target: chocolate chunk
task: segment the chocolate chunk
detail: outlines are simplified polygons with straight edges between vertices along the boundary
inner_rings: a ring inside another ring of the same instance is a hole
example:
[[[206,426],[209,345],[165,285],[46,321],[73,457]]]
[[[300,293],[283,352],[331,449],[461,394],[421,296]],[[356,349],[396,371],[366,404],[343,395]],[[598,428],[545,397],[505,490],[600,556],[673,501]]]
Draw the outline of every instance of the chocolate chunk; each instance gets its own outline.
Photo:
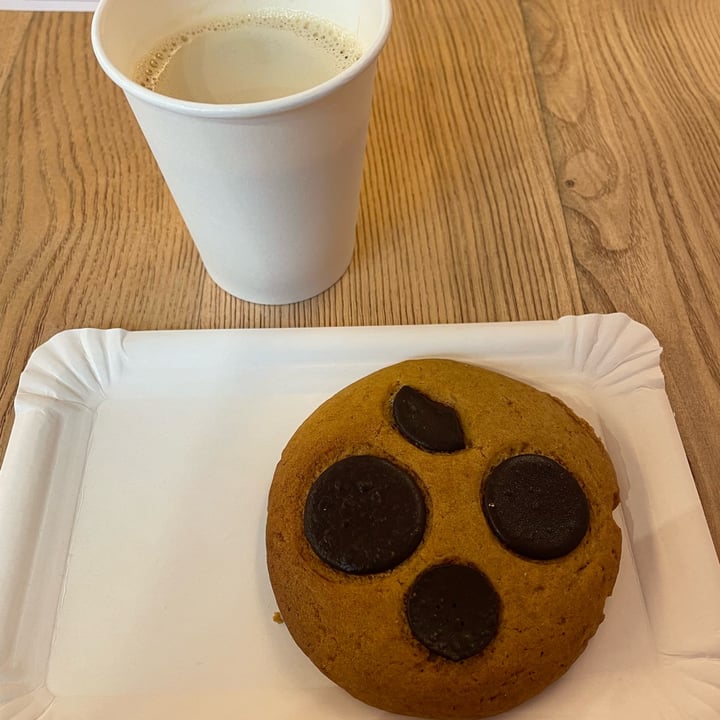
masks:
[[[432,399],[416,389],[409,386],[404,386],[396,393],[393,403],[393,413],[396,426],[399,431],[409,442],[422,449],[430,452],[449,453],[461,450],[466,447],[461,422],[455,409]]]
[[[393,463],[375,456],[364,455],[345,458],[327,468],[312,485],[306,501],[304,516],[304,530],[306,538],[319,557],[331,567],[352,574],[366,574],[382,572],[395,567],[412,554],[423,537],[426,520],[426,508],[423,495],[414,478],[407,472]]]
[[[500,619],[500,598],[486,576],[476,568],[467,565],[453,564],[442,564],[425,570],[415,581],[408,592],[406,610],[409,624],[414,637],[431,651],[449,660],[457,662],[478,654],[490,643],[497,633]]]
[[[491,471],[484,484],[483,497],[483,508],[490,527],[499,539],[512,551],[531,559],[546,560],[561,557],[571,552],[582,540],[589,526],[589,510],[586,496],[574,476],[560,464],[549,458],[534,454],[525,454],[512,457],[502,462]]]

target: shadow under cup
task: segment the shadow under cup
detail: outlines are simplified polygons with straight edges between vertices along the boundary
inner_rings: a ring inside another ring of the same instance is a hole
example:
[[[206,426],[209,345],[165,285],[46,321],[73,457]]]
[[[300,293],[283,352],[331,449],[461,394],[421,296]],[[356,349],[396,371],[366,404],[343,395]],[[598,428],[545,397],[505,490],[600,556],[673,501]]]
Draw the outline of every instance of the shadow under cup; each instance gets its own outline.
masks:
[[[288,0],[282,1],[204,0],[101,0],[92,22],[92,45],[101,68],[124,92],[210,276],[222,288],[236,297],[263,304],[284,304],[310,298],[334,284],[346,271],[354,250],[363,163],[377,58],[387,39],[391,23],[391,0]],[[266,9],[286,10],[307,13],[333,23],[357,38],[363,51],[359,60],[322,84],[287,97],[244,104],[207,104],[171,98],[147,89],[133,80],[140,61],[165,38],[204,21]]]

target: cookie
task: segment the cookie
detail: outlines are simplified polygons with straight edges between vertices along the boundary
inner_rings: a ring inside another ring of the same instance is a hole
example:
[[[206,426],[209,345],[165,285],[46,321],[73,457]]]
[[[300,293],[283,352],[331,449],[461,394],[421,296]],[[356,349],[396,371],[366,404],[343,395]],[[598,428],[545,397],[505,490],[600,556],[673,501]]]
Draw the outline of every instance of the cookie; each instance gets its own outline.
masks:
[[[408,360],[381,370],[353,383],[322,404],[298,429],[282,453],[270,487],[266,532],[268,572],[279,610],[295,642],[324,674],[359,700],[386,711],[429,718],[481,718],[509,710],[540,692],[564,673],[585,648],[604,617],[604,603],[614,587],[622,541],[612,513],[619,500],[613,464],[593,429],[557,398],[503,375],[449,359]]]

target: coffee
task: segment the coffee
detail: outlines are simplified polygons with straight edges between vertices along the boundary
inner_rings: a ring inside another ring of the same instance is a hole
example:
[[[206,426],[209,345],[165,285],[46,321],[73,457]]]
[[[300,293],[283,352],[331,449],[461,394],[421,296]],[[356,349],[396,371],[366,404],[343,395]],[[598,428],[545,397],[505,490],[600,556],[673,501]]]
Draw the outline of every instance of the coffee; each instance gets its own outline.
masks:
[[[305,13],[282,10],[265,10],[213,20],[189,28],[165,39],[141,60],[134,78],[136,82],[160,94],[196,102],[226,104],[258,102],[291,95],[314,87],[330,79],[357,61],[363,52],[355,36],[328,21]]]

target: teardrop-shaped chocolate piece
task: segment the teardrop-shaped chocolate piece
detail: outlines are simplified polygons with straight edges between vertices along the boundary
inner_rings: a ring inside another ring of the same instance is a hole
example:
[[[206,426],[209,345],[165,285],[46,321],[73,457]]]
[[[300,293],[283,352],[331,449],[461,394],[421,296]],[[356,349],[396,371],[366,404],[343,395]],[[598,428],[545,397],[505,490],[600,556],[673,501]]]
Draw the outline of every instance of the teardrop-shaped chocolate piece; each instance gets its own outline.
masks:
[[[393,403],[393,414],[396,427],[403,436],[414,445],[429,452],[446,453],[458,452],[466,447],[464,435],[460,419],[455,409],[443,403],[434,400],[413,387],[404,386],[396,393]]]

